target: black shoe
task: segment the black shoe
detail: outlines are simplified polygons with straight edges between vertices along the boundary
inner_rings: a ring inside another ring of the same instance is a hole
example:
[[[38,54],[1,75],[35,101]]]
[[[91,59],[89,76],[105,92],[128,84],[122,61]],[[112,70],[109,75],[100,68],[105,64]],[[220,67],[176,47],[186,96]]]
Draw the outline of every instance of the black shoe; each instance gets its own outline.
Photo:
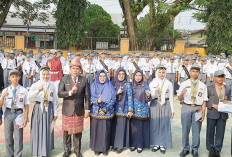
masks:
[[[192,153],[193,157],[199,157],[198,152],[193,150],[192,149],[191,155]]]
[[[159,150],[161,148],[159,146],[155,146],[152,148],[152,152],[155,152]]]
[[[210,150],[209,153],[208,157],[216,157],[215,151],[214,150]]]
[[[161,153],[164,154],[166,153],[166,149],[163,147],[161,147],[160,150]]]
[[[76,155],[76,157],[82,157],[82,153],[80,152],[78,152],[74,151],[74,152]]]
[[[69,152],[64,152],[63,157],[69,157],[69,156],[71,153],[71,151],[67,151]]]
[[[118,149],[113,147],[112,146],[111,151],[112,151],[114,152]]]
[[[215,152],[215,157],[221,157],[220,154],[220,152]]]
[[[180,157],[184,157],[190,153],[189,150],[184,150],[180,153]]]
[[[95,156],[99,156],[101,153],[102,152],[95,152]]]
[[[104,157],[105,156],[108,156],[108,150],[107,152],[103,152]]]
[[[135,151],[136,148],[134,147],[130,147],[130,151],[132,152]]]
[[[120,154],[122,151],[122,149],[117,149],[116,152],[118,154]]]
[[[140,148],[136,150],[138,151],[136,152],[140,153],[144,150]]]

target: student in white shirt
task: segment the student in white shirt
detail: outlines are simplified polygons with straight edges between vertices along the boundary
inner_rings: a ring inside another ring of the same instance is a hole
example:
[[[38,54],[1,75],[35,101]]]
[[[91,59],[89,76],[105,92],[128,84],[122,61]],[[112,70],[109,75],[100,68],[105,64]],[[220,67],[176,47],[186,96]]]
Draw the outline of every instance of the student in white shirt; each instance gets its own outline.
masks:
[[[20,72],[17,70],[11,70],[9,74],[9,79],[11,82],[11,86],[9,86],[3,90],[2,95],[0,101],[0,107],[5,106],[6,108],[4,115],[4,127],[5,139],[6,143],[5,144],[6,148],[7,156],[11,157],[13,156],[22,157],[23,145],[23,128],[26,127],[28,119],[29,105],[30,103],[27,89],[19,85],[20,76]],[[21,126],[17,126],[16,123],[15,118],[20,115],[22,118],[24,113],[24,117],[21,122]]]

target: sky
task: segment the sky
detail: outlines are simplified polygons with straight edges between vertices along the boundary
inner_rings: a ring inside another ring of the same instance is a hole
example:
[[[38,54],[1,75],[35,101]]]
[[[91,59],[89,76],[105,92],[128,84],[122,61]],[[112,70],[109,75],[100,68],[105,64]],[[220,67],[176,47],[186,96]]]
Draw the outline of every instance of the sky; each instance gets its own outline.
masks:
[[[197,21],[197,20],[193,18],[193,11],[189,10],[191,11],[186,11],[182,12],[177,16],[176,16],[174,24],[174,29],[183,30],[192,30],[203,29],[205,26],[205,24],[198,22]],[[122,11],[122,10],[118,1],[119,0],[88,0],[89,2],[93,4],[97,4],[103,7],[104,10],[109,13],[113,18],[114,16],[113,21],[120,26],[122,21],[121,21],[123,16]],[[150,8],[146,7],[145,8],[142,13],[137,17],[143,17],[143,16],[148,13],[149,9]],[[10,19],[7,21],[14,23],[14,20],[16,19]],[[32,2],[36,1],[38,0],[29,0]],[[14,10],[12,6],[10,10]]]
[[[186,11],[182,12],[177,16],[176,16],[174,24],[174,28],[176,29],[183,30],[194,30],[201,29],[205,27],[205,24],[198,22],[197,21],[197,20],[193,18],[193,15],[194,11],[193,11],[189,10],[191,11]],[[112,13],[121,14],[122,16],[122,11],[119,3],[118,0],[88,0],[90,3],[94,4],[94,3],[99,5],[103,7],[108,13]],[[147,12],[148,14],[148,8],[145,8],[139,17],[144,16]]]

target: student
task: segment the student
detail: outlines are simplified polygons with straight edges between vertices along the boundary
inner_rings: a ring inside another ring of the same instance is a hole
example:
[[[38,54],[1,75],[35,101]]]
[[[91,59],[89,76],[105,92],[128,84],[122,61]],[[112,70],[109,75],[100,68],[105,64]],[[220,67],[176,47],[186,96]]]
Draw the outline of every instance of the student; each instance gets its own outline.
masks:
[[[30,57],[30,54],[27,54],[26,56],[26,60],[23,64],[23,70],[22,68],[23,74],[23,86],[29,90],[31,86],[33,83],[33,78],[35,78],[36,71],[35,66],[36,66],[34,62]]]
[[[87,79],[90,86],[92,85],[95,79],[96,75],[96,69],[94,64],[93,63],[93,59],[94,58],[90,57],[89,56],[88,61],[83,68],[84,71],[83,76],[85,76]]]
[[[215,83],[213,85],[209,86],[208,87],[208,97],[209,101],[207,103],[207,122],[206,141],[206,145],[207,149],[209,152],[209,157],[220,157],[220,153],[223,145],[224,136],[226,124],[226,120],[228,119],[228,113],[223,113],[218,111],[218,106],[219,102],[223,102],[225,100],[231,100],[231,88],[228,86],[223,84],[225,80],[225,73],[221,70],[217,70],[219,71],[215,71],[214,76]]]
[[[190,74],[191,78],[181,83],[177,95],[180,101],[183,101],[183,105],[181,111],[182,136],[182,140],[183,150],[180,154],[181,157],[184,157],[189,154],[190,149],[189,140],[189,136],[190,128],[192,128],[192,140],[193,138],[192,145],[192,152],[193,157],[198,157],[198,149],[200,145],[200,134],[202,123],[204,119],[205,115],[206,101],[208,101],[207,92],[207,88],[205,84],[198,79],[200,73],[200,69],[199,65],[195,64],[193,64],[190,70]],[[197,121],[195,119],[195,112],[202,113]]]
[[[4,81],[3,79],[4,83],[4,88],[7,88],[10,84],[10,82],[8,78],[9,77],[9,73],[10,71],[15,69],[16,67],[15,60],[11,59],[10,54],[9,52],[6,52],[5,57],[3,60],[1,65],[3,70],[3,75]]]
[[[38,156],[48,156],[50,153],[54,148],[54,132],[52,127],[52,123],[58,118],[57,113],[57,97],[54,97],[55,89],[54,85],[53,84],[50,80],[50,72],[49,68],[45,66],[41,68],[40,73],[40,80],[33,84],[30,89],[29,94],[30,99],[34,99],[36,103],[35,103],[32,114],[31,123],[31,142],[30,140],[31,148],[31,155]]]
[[[7,156],[11,157],[14,156],[20,157],[22,156],[23,146],[23,128],[26,127],[28,119],[29,105],[30,104],[27,89],[19,85],[20,76],[20,72],[17,70],[11,70],[9,74],[9,79],[11,82],[11,86],[9,86],[3,90],[2,95],[0,101],[0,107],[5,106],[6,108],[4,115],[4,131],[5,135],[6,147]],[[15,117],[24,113],[25,117],[22,123],[22,128],[19,128],[16,126]]]
[[[158,151],[159,149],[162,154],[166,154],[166,147],[171,148],[172,148],[172,144],[171,123],[171,117],[172,119],[174,115],[173,96],[173,86],[171,82],[165,78],[166,76],[166,68],[162,65],[157,68],[156,74],[157,78],[154,78],[152,82],[151,82],[149,86],[151,91],[152,100],[150,106],[150,144],[154,146],[152,150],[154,152]]]

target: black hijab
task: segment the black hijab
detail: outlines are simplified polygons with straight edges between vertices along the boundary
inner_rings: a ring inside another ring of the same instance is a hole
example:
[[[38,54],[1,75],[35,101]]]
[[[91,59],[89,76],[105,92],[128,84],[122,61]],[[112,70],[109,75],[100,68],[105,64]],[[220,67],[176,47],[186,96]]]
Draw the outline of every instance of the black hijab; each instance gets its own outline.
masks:
[[[133,96],[134,100],[135,98],[143,104],[145,104],[146,96],[145,92],[146,86],[145,81],[144,83],[143,71],[139,69],[138,69],[134,72],[132,84],[133,90]],[[140,82],[136,82],[135,79],[135,75],[139,72],[140,72],[142,76],[142,80]]]
[[[116,90],[117,92],[120,87],[122,88],[122,93],[117,96],[117,100],[119,101],[119,105],[123,111],[124,109],[124,105],[126,100],[127,90],[125,83],[127,82],[127,76],[126,72],[124,68],[121,67],[117,69],[116,75],[114,80],[115,80],[114,82]],[[120,73],[122,70],[125,74],[125,77],[123,81],[119,81],[118,78],[119,71]]]

